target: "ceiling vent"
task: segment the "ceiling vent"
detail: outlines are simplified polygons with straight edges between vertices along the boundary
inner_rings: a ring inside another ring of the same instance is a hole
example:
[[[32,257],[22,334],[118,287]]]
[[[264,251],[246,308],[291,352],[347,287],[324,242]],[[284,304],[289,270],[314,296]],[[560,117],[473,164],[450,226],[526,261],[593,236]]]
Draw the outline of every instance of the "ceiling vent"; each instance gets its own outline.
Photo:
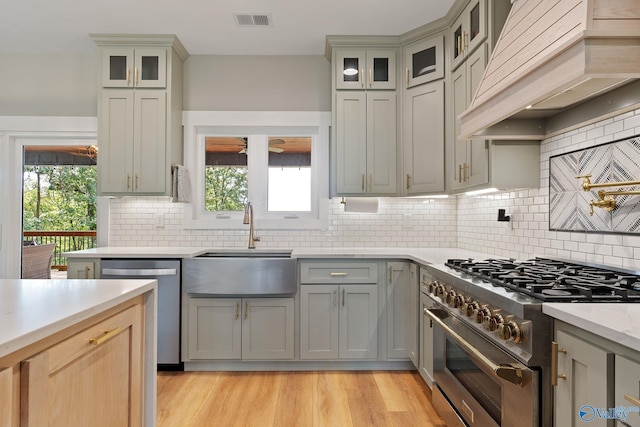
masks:
[[[237,25],[241,27],[268,27],[272,26],[271,16],[268,14],[244,14],[234,13],[234,17]]]

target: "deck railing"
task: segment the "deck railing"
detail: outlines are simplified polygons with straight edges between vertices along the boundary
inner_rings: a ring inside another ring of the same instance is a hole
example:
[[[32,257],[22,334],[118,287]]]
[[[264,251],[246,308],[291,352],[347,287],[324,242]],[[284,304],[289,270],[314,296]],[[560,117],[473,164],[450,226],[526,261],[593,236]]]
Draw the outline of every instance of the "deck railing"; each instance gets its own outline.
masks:
[[[61,254],[65,252],[95,248],[97,246],[96,231],[23,231],[23,240],[28,241],[33,241],[38,244],[46,244],[55,243],[56,245],[53,257],[52,268],[63,271],[67,269],[67,260]]]

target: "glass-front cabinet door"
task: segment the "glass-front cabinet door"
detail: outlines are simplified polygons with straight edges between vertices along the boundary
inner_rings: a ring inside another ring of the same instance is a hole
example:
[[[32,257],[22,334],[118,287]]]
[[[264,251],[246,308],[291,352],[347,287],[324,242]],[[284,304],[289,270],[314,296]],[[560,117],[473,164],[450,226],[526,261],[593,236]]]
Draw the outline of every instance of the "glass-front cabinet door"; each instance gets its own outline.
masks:
[[[450,44],[452,55],[452,69],[454,69],[486,39],[487,35],[487,5],[486,0],[472,0],[463,11],[451,28],[450,40]]]
[[[111,88],[120,87],[131,88],[135,87],[146,88],[162,88],[166,87],[166,50],[150,48],[146,49],[118,48],[104,49],[103,54],[102,86]]]
[[[404,50],[405,72],[405,84],[407,88],[415,86],[435,80],[440,79],[444,77],[444,73],[443,36],[437,36],[424,40],[420,40],[405,46]]]
[[[336,76],[336,89],[395,89],[396,85],[396,51],[391,49],[371,50],[358,50],[342,49],[337,51],[336,56],[336,64],[335,68]]]

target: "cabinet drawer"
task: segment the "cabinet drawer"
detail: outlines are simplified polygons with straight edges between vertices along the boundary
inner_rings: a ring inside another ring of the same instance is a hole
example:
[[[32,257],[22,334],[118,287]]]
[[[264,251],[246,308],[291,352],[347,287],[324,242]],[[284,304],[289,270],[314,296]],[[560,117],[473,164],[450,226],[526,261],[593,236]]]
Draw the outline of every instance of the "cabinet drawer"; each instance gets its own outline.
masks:
[[[300,280],[302,284],[325,283],[356,284],[356,283],[365,284],[376,284],[378,281],[378,264],[374,262],[335,262],[329,263],[301,262]]]
[[[136,327],[142,323],[142,307],[139,305],[134,305],[115,315],[82,331],[66,340],[61,342],[48,350],[49,354],[49,365],[52,372],[91,351],[101,344],[124,332],[127,332],[129,328]]]

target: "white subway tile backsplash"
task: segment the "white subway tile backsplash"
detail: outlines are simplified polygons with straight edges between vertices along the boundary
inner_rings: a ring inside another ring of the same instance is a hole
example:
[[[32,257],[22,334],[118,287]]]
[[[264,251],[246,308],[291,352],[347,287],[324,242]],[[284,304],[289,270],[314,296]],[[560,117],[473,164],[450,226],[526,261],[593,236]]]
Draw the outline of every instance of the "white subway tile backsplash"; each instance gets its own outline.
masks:
[[[457,197],[430,200],[416,199],[380,199],[378,214],[344,213],[338,198],[330,201],[328,228],[324,230],[260,230],[258,220],[256,226],[263,247],[349,247],[366,246],[395,247],[455,247],[457,243]],[[206,246],[245,247],[249,231],[241,223],[238,230],[189,230],[182,227],[184,205],[172,202],[166,197],[151,198],[147,197],[135,198],[133,197],[110,199],[110,227],[109,246]],[[159,212],[165,216],[164,227],[156,229],[154,219]],[[405,227],[404,221],[405,215],[410,215],[409,227]]]

